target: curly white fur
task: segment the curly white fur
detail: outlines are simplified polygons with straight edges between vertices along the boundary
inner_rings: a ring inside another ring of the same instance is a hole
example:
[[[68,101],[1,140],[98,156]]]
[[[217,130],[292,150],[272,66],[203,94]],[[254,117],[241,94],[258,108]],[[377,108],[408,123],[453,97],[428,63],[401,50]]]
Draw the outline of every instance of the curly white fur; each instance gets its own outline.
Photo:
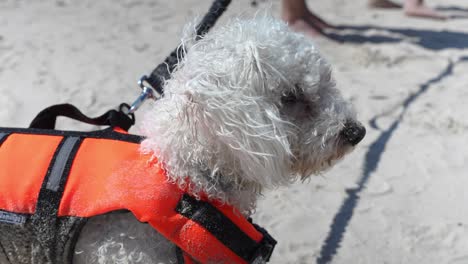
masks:
[[[202,191],[212,197],[236,204],[245,212],[253,209],[256,195],[263,189],[287,184],[299,176],[305,177],[321,171],[327,167],[329,161],[342,156],[344,150],[339,147],[339,133],[347,119],[354,119],[354,113],[340,95],[331,79],[329,66],[319,54],[311,41],[300,34],[294,33],[282,22],[268,16],[247,20],[234,19],[228,26],[217,29],[197,42],[185,37],[184,47],[188,52],[180,62],[175,73],[165,86],[165,97],[154,104],[154,108],[144,118],[143,133],[149,138],[141,144],[144,151],[153,153],[167,170],[170,178],[182,186],[189,185],[192,192],[196,194]],[[305,113],[298,113],[281,102],[281,98],[290,93],[300,93],[302,108],[295,111],[305,110],[304,106],[312,109],[311,118],[299,116]]]
[[[323,171],[353,148],[342,132],[346,124],[351,123],[360,126],[350,105],[342,98],[332,79],[329,65],[319,54],[311,41],[302,35],[292,32],[285,23],[266,15],[247,20],[234,19],[226,26],[217,28],[198,41],[194,41],[193,30],[189,27],[182,48],[188,51],[178,65],[172,77],[165,85],[165,94],[145,116],[142,129],[147,138],[141,145],[142,152],[152,153],[166,171],[170,179],[196,196],[203,193],[212,199],[218,199],[233,205],[247,216],[254,211],[257,197],[263,189],[286,185],[294,181]],[[90,258],[106,264],[111,257],[131,263],[150,257],[152,263],[173,263],[175,259],[147,246],[171,248],[170,243],[163,238],[156,238],[162,244],[151,242],[157,232],[137,231],[138,224],[129,213],[111,222],[110,218],[91,219],[80,238],[77,249],[84,253],[75,255],[75,263],[83,263]],[[121,229],[132,234],[138,233],[137,240],[116,236]],[[110,223],[106,232],[98,222]],[[141,246],[138,251],[133,250],[137,244]],[[172,254],[174,250],[163,250]]]

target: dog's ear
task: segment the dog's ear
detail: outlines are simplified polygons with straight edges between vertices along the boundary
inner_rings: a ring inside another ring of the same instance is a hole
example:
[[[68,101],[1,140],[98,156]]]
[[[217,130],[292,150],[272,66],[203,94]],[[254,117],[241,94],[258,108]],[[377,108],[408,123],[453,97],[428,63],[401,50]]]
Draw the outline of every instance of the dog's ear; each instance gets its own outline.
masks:
[[[197,159],[204,164],[210,172],[219,172],[224,175],[229,176],[241,177],[240,181],[252,181],[263,186],[276,186],[284,183],[284,177],[288,176],[288,172],[292,155],[287,135],[287,123],[280,118],[277,109],[261,102],[256,98],[250,98],[240,95],[212,97],[208,98],[199,93],[187,94],[187,103],[181,110],[178,120],[185,120],[183,127],[189,128],[183,138],[190,139],[191,149],[199,152]]]
[[[276,186],[287,182],[292,155],[288,138],[290,124],[281,118],[277,107],[268,100],[270,96],[267,85],[267,70],[262,63],[259,51],[253,42],[243,47],[242,58],[236,58],[236,64],[231,65],[230,73],[220,72],[213,68],[198,75],[193,79],[185,83],[186,87],[183,97],[183,104],[179,111],[178,120],[183,121],[182,127],[188,128],[183,138],[189,139],[194,149],[198,150],[197,159],[205,158],[206,165],[211,172],[216,171],[229,176],[242,177],[241,181],[252,181],[265,186]],[[235,53],[231,56],[240,56]]]
[[[231,178],[236,182],[253,182],[262,186],[278,186],[290,181],[289,173],[292,156],[288,137],[292,136],[293,126],[281,118],[278,107],[272,100],[273,86],[269,87],[278,74],[263,59],[267,53],[253,37],[245,41],[240,34],[219,30],[208,34],[201,40],[189,48],[185,58],[180,62],[172,77],[165,85],[166,96],[156,103],[153,111],[147,115],[144,124],[144,133],[149,138],[143,143],[143,148],[155,152],[166,165],[170,172],[178,176],[196,173],[195,168],[204,171],[209,171],[214,179],[216,174]],[[239,28],[230,26],[231,31],[238,31],[243,28],[240,24]],[[185,169],[190,165],[193,170]]]

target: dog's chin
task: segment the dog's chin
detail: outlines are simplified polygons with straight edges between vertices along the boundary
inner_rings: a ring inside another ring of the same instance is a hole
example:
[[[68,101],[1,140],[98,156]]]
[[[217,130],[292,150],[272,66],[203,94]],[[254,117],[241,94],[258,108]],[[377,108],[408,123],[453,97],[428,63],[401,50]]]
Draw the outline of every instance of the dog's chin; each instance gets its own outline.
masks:
[[[293,175],[297,175],[300,180],[305,180],[315,175],[319,175],[325,172],[342,160],[344,156],[345,156],[353,151],[356,145],[351,144],[344,140],[338,139],[335,145],[334,151],[322,159],[318,160],[310,160],[306,159],[302,160],[295,160],[291,169]]]

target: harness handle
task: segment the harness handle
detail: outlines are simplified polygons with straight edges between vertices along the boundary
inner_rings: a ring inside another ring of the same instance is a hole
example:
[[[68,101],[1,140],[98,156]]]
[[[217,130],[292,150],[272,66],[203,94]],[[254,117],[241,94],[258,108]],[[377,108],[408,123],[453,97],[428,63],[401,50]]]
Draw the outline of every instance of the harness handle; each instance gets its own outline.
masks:
[[[118,127],[126,131],[135,123],[135,119],[134,114],[126,114],[124,109],[128,109],[131,107],[126,104],[121,104],[119,107],[119,111],[115,110],[110,110],[100,116],[93,118],[91,118],[82,113],[78,108],[70,104],[57,104],[49,107],[43,110],[34,118],[29,127],[29,128],[44,129],[55,129],[55,126],[57,117],[62,116],[92,125],[105,126],[109,126],[113,128]]]

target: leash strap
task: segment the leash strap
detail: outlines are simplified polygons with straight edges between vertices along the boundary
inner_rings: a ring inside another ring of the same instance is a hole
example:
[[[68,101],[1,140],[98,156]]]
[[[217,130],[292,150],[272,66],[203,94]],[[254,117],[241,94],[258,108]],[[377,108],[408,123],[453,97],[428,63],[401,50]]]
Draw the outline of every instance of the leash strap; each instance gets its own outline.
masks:
[[[29,128],[44,129],[55,129],[55,126],[57,117],[62,116],[92,125],[116,127],[122,128],[126,131],[136,122],[133,114],[128,115],[124,113],[124,109],[130,107],[124,103],[119,106],[120,110],[110,110],[98,117],[92,118],[85,115],[76,107],[70,104],[57,104],[49,107],[41,111],[30,124]]]
[[[119,127],[127,131],[135,122],[134,111],[148,98],[157,99],[163,95],[163,84],[165,80],[169,79],[179,59],[184,56],[185,51],[178,47],[166,58],[164,62],[158,65],[151,73],[149,77],[143,76],[139,81],[139,85],[142,89],[142,92],[136,101],[130,106],[121,103],[119,111],[111,110],[100,116],[95,118],[91,118],[85,115],[78,109],[74,106],[69,104],[64,104],[54,105],[45,109],[38,114],[30,124],[30,128],[47,129],[55,129],[56,120],[58,116],[65,116],[92,125]],[[198,40],[212,28],[218,19],[227,8],[232,0],[215,0],[207,13],[197,27],[196,32]]]
[[[162,95],[164,91],[163,88],[163,84],[165,80],[170,79],[170,75],[173,71],[177,63],[184,55],[184,50],[178,47],[170,53],[170,55],[160,64],[153,70],[149,76],[143,76],[141,81],[146,81],[158,94]],[[196,40],[198,40],[210,30],[214,25],[219,18],[226,10],[228,5],[230,4],[231,0],[215,0],[207,13],[202,20],[198,25],[196,29],[196,33],[197,35]]]
[[[175,50],[174,49],[166,59],[153,70],[149,76],[144,75],[140,79],[138,83],[142,91],[140,95],[131,106],[128,113],[132,114],[137,110],[146,99],[150,98],[156,100],[163,96],[164,91],[163,87],[164,81],[170,79],[170,76],[179,60],[184,57],[186,51],[179,46]],[[211,29],[219,18],[227,8],[231,1],[232,0],[215,0],[209,10],[200,23],[196,26],[196,40],[198,40]]]

